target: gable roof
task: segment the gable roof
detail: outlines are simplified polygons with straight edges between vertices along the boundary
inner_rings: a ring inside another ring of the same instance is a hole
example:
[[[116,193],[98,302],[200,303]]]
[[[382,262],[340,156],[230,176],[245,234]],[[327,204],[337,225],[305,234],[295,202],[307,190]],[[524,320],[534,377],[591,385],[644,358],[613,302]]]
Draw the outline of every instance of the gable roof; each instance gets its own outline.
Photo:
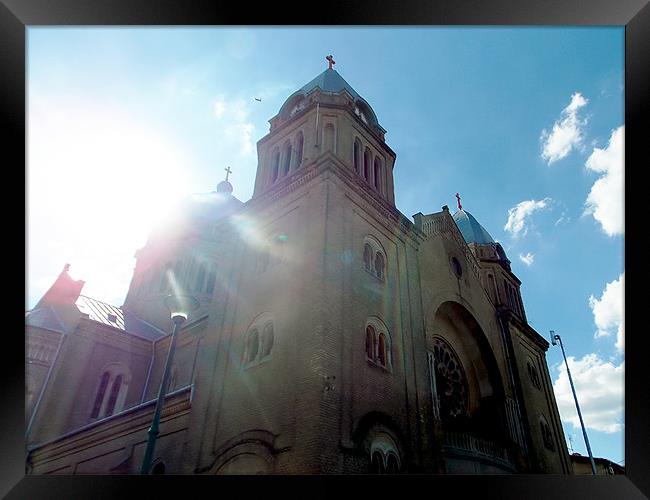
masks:
[[[149,340],[155,340],[167,335],[166,333],[136,316],[136,315],[129,311],[83,295],[80,295],[75,304],[82,314],[86,314],[90,320],[98,322],[137,336],[143,337]]]
[[[27,326],[37,327],[65,334],[68,332],[64,324],[54,308],[50,306],[43,306],[27,312],[25,320]]]

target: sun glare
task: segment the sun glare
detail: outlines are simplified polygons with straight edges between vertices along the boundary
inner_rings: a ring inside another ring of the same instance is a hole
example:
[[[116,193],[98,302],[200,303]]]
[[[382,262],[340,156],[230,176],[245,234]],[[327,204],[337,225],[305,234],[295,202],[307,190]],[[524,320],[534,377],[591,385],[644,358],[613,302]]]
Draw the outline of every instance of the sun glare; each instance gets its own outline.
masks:
[[[28,214],[30,266],[60,269],[64,263],[47,263],[47,247],[64,245],[75,276],[88,281],[83,293],[94,293],[105,300],[120,300],[124,297],[134,262],[134,252],[144,244],[151,228],[163,221],[170,207],[190,192],[190,170],[178,148],[160,131],[133,116],[126,110],[116,109],[97,102],[51,102],[41,99],[32,99],[29,104],[28,153]]]

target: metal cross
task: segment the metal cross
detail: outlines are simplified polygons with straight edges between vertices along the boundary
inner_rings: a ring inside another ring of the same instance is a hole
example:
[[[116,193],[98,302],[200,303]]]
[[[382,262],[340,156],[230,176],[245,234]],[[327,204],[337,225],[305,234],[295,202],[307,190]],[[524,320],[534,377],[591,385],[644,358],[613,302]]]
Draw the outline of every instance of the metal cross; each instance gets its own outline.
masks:
[[[332,69],[332,67],[335,63],[335,62],[332,55],[328,55],[327,57],[326,55],[326,60],[328,61],[329,67],[328,69]]]
[[[226,182],[228,181],[228,177],[230,173],[232,173],[232,171],[230,169],[230,167],[225,168],[227,169],[223,169],[225,170],[227,174],[226,175]]]
[[[455,193],[457,194],[455,195],[458,201],[458,206],[459,210],[462,210],[462,206],[460,201],[461,197],[460,197],[459,193]]]

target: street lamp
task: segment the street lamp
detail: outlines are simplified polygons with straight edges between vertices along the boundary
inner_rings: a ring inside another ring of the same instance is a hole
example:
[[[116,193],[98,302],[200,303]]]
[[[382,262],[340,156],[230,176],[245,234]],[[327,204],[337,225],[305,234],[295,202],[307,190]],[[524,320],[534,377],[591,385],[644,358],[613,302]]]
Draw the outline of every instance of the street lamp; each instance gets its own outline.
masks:
[[[573,394],[577,410],[577,412],[581,425],[586,446],[589,456],[593,475],[596,475],[596,469],[588,438],[583,420],[574,386],[565,353],[562,341],[560,336],[555,334],[554,330],[550,330],[552,344],[557,345],[557,341],[559,341],[566,366],[569,380]]]
[[[174,354],[177,335],[179,329],[190,313],[198,309],[200,304],[194,297],[187,295],[181,295],[171,294],[165,298],[164,303],[169,310],[173,324],[173,329],[168,354],[166,359],[164,371],[159,390],[153,418],[151,426],[148,431],[148,440],[141,467],[140,474],[149,474],[150,472],[156,440],[159,433],[159,423],[165,396],[167,389],[168,381]]]

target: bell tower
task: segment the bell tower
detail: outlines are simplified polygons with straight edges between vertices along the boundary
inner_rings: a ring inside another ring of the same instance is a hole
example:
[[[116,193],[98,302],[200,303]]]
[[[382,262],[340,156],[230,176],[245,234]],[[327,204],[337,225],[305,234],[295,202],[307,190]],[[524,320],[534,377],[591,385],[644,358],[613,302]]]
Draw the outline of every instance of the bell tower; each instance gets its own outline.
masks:
[[[379,123],[377,117],[371,107],[341,76],[333,67],[335,61],[331,55],[326,57],[328,68],[311,81],[288,97],[276,116],[270,119],[270,132],[258,142],[258,165],[253,198],[289,183],[328,152],[333,155],[353,174],[356,181],[372,192],[374,197],[382,199],[394,207],[394,194],[393,171],[396,155],[384,140],[386,131]]]

